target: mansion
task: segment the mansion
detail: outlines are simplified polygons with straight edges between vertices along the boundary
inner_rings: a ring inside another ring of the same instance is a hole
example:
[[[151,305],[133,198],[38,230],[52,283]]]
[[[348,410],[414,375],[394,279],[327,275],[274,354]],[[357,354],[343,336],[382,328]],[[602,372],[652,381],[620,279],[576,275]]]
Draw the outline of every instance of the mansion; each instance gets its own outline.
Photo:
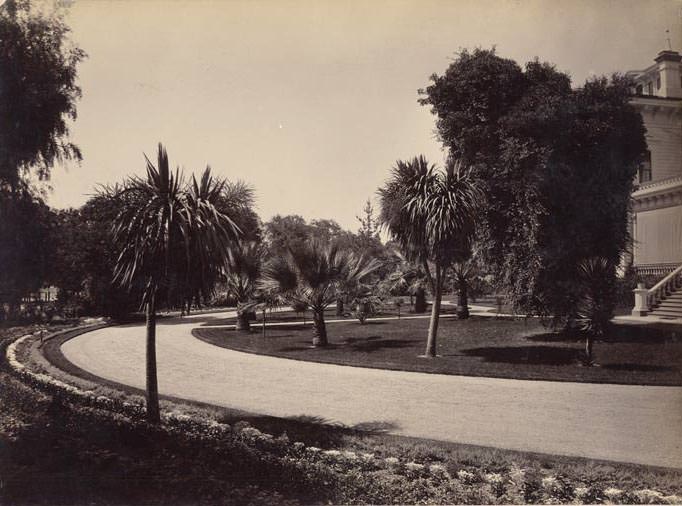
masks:
[[[633,241],[632,262],[640,278],[654,279],[654,287],[636,289],[636,306],[632,314],[643,315],[651,313],[664,318],[682,318],[682,221],[682,55],[675,51],[667,50],[660,52],[652,65],[643,70],[627,72],[636,81],[632,103],[642,115],[645,127],[648,150],[646,158],[641,165],[632,198],[632,231]]]

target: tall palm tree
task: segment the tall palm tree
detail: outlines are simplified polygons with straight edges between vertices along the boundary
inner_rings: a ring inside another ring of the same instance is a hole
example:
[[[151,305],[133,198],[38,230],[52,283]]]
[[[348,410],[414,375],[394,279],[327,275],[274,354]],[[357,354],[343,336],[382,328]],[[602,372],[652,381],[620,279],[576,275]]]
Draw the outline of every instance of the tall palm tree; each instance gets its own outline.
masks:
[[[121,187],[107,191],[122,205],[114,223],[114,236],[116,243],[123,246],[116,263],[114,277],[118,283],[129,288],[136,284],[144,284],[142,302],[146,315],[146,386],[147,418],[150,423],[160,422],[155,342],[157,297],[161,289],[168,294],[173,288],[188,289],[180,280],[190,272],[193,266],[199,269],[200,290],[207,290],[214,279],[206,277],[206,273],[215,268],[211,264],[215,257],[208,254],[195,264],[192,256],[201,248],[223,248],[216,251],[225,251],[228,244],[238,236],[238,230],[230,219],[215,208],[207,194],[195,193],[185,187],[182,175],[178,169],[174,172],[170,170],[166,151],[160,143],[156,167],[147,157],[146,178],[130,177]]]
[[[391,177],[379,191],[381,208],[380,219],[394,240],[398,242],[407,258],[422,265],[426,274],[433,296],[432,310],[425,354],[426,357],[435,357],[439,317],[445,273],[464,251],[468,251],[475,231],[474,211],[482,197],[481,191],[469,172],[456,163],[448,164],[445,171],[438,170],[435,165],[430,165],[423,155],[406,162],[399,160],[393,170]]]
[[[228,293],[237,301],[238,307],[237,330],[249,331],[251,308],[245,304],[252,301],[256,292],[257,283],[261,275],[263,258],[263,249],[260,243],[253,241],[246,241],[236,244],[228,250],[228,254],[225,265],[225,285]]]
[[[295,248],[291,248],[282,256],[274,258],[266,265],[260,287],[266,291],[276,291],[290,304],[305,305],[312,310],[314,326],[313,346],[322,347],[328,344],[324,313],[325,309],[336,300],[339,285],[357,283],[379,267],[379,262],[374,259],[368,260],[364,257],[359,257],[345,250],[341,250],[337,244],[324,244],[315,240],[309,240]]]

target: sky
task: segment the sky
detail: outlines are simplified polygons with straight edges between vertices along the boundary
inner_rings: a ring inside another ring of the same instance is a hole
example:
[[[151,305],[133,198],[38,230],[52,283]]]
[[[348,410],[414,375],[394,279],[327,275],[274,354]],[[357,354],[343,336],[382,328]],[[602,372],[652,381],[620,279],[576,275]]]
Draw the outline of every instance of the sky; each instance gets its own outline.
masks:
[[[590,76],[648,67],[670,37],[673,50],[682,47],[682,0],[389,0],[262,0],[246,1],[74,0],[66,16],[73,41],[89,54],[79,68],[79,83],[83,92],[76,121],[71,125],[71,139],[82,149],[83,161],[53,168],[48,203],[59,208],[81,206],[100,184],[112,184],[145,170],[143,153],[154,158],[158,141],[166,145],[172,165],[182,167],[187,175],[201,172],[208,163],[217,175],[251,184],[257,194],[257,211],[265,221],[275,214],[301,214],[305,219],[331,218],[347,229],[355,230],[364,203],[388,177],[394,162],[421,154],[441,165],[444,157],[434,133],[434,116],[417,102],[417,90],[427,86],[432,73],[443,73],[459,49],[496,46],[499,55],[524,63],[537,57],[570,74],[576,87]]]

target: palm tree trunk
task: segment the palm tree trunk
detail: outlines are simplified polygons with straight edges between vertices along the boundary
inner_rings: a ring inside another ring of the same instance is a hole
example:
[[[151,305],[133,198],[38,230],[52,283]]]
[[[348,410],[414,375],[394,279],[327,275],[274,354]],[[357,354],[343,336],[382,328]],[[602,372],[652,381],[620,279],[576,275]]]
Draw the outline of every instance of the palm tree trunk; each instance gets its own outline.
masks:
[[[593,338],[591,333],[588,333],[586,337],[585,349],[586,359],[586,364],[591,366],[592,360],[593,342]]]
[[[469,312],[468,303],[468,285],[464,277],[459,277],[458,282],[458,301],[456,311],[458,319],[466,319],[470,316]]]
[[[314,336],[312,341],[313,347],[324,347],[328,345],[325,321],[324,320],[324,310],[313,310]]]
[[[339,316],[343,316],[344,312],[344,301],[342,297],[338,297],[336,303],[336,315]]]
[[[157,425],[160,421],[160,416],[158,392],[157,369],[155,344],[156,330],[155,296],[152,292],[146,305],[146,390],[147,422]]]
[[[437,336],[439,320],[439,314],[441,305],[442,291],[441,268],[437,265],[435,271],[436,277],[434,285],[435,290],[433,296],[432,309],[427,340],[425,355],[428,358],[433,358],[436,356],[437,344]]]
[[[417,313],[422,313],[426,312],[426,296],[425,289],[420,287],[416,289],[415,293],[414,312]]]
[[[250,332],[250,316],[249,312],[244,311],[238,312],[237,317],[236,330],[241,331]]]

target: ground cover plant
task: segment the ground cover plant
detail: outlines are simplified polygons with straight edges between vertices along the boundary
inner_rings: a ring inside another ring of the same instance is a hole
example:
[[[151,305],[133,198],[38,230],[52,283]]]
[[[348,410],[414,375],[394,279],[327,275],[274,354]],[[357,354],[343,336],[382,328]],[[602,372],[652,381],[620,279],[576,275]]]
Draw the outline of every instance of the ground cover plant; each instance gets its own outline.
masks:
[[[334,426],[322,420],[281,419],[243,415],[242,422],[229,410],[164,402],[160,426],[145,422],[142,395],[129,395],[118,401],[104,388],[95,392],[60,386],[57,380],[25,370],[21,360],[38,347],[31,340],[12,346],[6,358],[5,347],[24,330],[6,334],[2,347],[0,401],[12,407],[11,415],[24,423],[1,427],[0,468],[3,478],[0,500],[4,504],[56,503],[63,504],[292,504],[347,503],[362,504],[467,503],[675,503],[680,502],[682,471],[539,455],[391,436],[372,430]]]
[[[432,361],[415,358],[422,353],[420,337],[428,327],[428,318],[379,319],[368,320],[364,326],[355,321],[330,323],[330,343],[326,350],[314,350],[308,344],[309,325],[304,325],[300,316],[290,312],[273,313],[271,321],[301,322],[268,326],[266,334],[238,332],[220,325],[234,324],[233,319],[210,320],[193,331],[196,337],[216,345],[238,350],[297,359],[361,366],[451,374],[529,379],[663,385],[682,385],[682,329],[676,326],[640,326],[616,324],[593,344],[592,358],[597,367],[583,367],[584,334],[580,331],[566,332],[553,332],[544,327],[537,319],[481,317],[459,320],[454,317],[455,306],[449,306],[441,323],[442,338],[438,344],[437,355]]]

